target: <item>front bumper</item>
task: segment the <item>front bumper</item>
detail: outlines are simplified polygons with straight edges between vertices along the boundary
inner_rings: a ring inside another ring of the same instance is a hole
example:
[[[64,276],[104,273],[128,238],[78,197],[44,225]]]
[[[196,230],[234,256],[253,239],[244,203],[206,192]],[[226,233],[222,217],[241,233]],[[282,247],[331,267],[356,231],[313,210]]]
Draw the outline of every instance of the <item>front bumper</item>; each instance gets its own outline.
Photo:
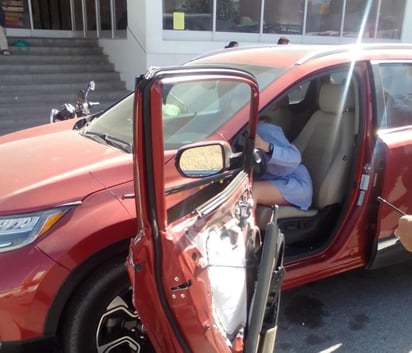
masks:
[[[24,347],[44,341],[45,334],[44,330],[49,309],[62,282],[67,277],[67,271],[34,246],[28,246],[17,250],[4,253],[0,253],[0,352],[24,352],[14,347]],[[43,352],[43,350],[32,349],[31,352]],[[50,335],[55,334],[50,331]]]

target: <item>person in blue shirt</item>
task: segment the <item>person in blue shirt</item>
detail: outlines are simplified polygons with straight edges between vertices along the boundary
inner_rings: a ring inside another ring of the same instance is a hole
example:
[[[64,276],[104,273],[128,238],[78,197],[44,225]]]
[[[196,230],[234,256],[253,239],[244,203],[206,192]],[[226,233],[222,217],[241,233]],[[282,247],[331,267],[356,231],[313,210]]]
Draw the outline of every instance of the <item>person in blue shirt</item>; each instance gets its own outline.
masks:
[[[302,163],[301,155],[298,149],[288,141],[281,127],[271,123],[267,117],[262,116],[257,126],[257,134],[255,140],[255,147],[262,150],[266,163],[266,169],[262,176],[255,180],[253,186],[253,194],[255,203],[270,206],[276,204],[280,206],[285,205],[290,205],[295,206],[303,210],[308,210],[312,202],[312,195],[313,191],[311,178],[307,169]]]

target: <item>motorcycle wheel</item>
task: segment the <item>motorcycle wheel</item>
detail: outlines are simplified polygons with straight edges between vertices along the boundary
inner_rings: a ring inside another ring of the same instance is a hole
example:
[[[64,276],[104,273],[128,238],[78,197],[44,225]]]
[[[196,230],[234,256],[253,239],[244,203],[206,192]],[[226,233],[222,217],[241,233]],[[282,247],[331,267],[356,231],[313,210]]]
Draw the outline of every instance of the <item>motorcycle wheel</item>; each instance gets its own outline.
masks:
[[[66,313],[62,334],[62,349],[64,353],[79,353],[83,352],[94,353],[155,353],[154,349],[144,332],[142,323],[133,306],[132,299],[132,292],[123,259],[101,268],[89,278],[85,282],[75,295]]]

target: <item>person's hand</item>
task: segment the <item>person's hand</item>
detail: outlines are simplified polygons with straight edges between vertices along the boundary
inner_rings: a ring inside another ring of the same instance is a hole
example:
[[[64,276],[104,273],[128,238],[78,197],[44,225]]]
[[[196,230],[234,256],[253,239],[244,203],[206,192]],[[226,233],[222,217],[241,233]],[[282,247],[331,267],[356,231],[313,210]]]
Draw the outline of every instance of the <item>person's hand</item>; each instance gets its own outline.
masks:
[[[269,143],[268,143],[262,139],[259,135],[256,135],[255,140],[255,148],[260,149],[265,152],[269,152]]]
[[[405,215],[401,217],[400,216],[398,223],[398,227],[395,232],[395,233],[399,238],[402,244],[407,250],[412,252],[412,215]]]

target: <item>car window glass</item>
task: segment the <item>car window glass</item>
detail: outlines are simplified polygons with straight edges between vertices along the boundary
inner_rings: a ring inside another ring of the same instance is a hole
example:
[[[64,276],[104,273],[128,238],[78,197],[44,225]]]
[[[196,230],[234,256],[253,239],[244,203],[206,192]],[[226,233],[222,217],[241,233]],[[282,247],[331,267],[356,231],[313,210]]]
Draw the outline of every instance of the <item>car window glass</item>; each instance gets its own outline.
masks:
[[[345,82],[348,78],[348,71],[346,70],[342,71],[340,71],[332,72],[330,75],[330,83],[337,84],[344,84]]]
[[[91,121],[85,128],[85,130],[94,133],[111,136],[112,137],[130,144],[130,146],[133,142],[133,110],[134,94],[130,94],[108,109],[98,118]]]
[[[296,104],[301,102],[305,97],[306,96],[310,81],[309,81],[296,85],[293,89],[292,88],[288,94],[290,104]]]
[[[213,61],[215,59],[212,57],[206,57],[189,63],[192,64],[199,64],[204,65],[206,64],[212,66],[234,68],[248,72],[254,75],[259,86],[259,90],[261,91],[272,83],[287,71],[287,69],[279,67],[273,66],[249,65],[242,63],[231,62],[229,63]]]
[[[162,111],[163,118],[164,140],[166,150],[176,149],[185,144],[198,142],[203,140],[215,133],[219,128],[227,122],[249,102],[251,97],[250,87],[247,84],[229,80],[216,80],[212,81],[198,81],[173,83],[170,87],[165,87],[164,92]]]
[[[382,63],[378,65],[381,79],[381,83],[384,94],[385,113],[380,123],[380,128],[387,128],[400,127],[412,124],[412,112],[411,108],[412,104],[412,63]]]
[[[265,107],[260,113],[260,118],[265,117],[266,120],[281,127],[286,137],[291,141],[295,139],[308,121],[312,114],[319,109],[319,96],[321,87],[325,84],[338,85],[343,85],[353,80],[351,71],[348,66],[317,74],[296,83],[280,96],[278,96]]]

